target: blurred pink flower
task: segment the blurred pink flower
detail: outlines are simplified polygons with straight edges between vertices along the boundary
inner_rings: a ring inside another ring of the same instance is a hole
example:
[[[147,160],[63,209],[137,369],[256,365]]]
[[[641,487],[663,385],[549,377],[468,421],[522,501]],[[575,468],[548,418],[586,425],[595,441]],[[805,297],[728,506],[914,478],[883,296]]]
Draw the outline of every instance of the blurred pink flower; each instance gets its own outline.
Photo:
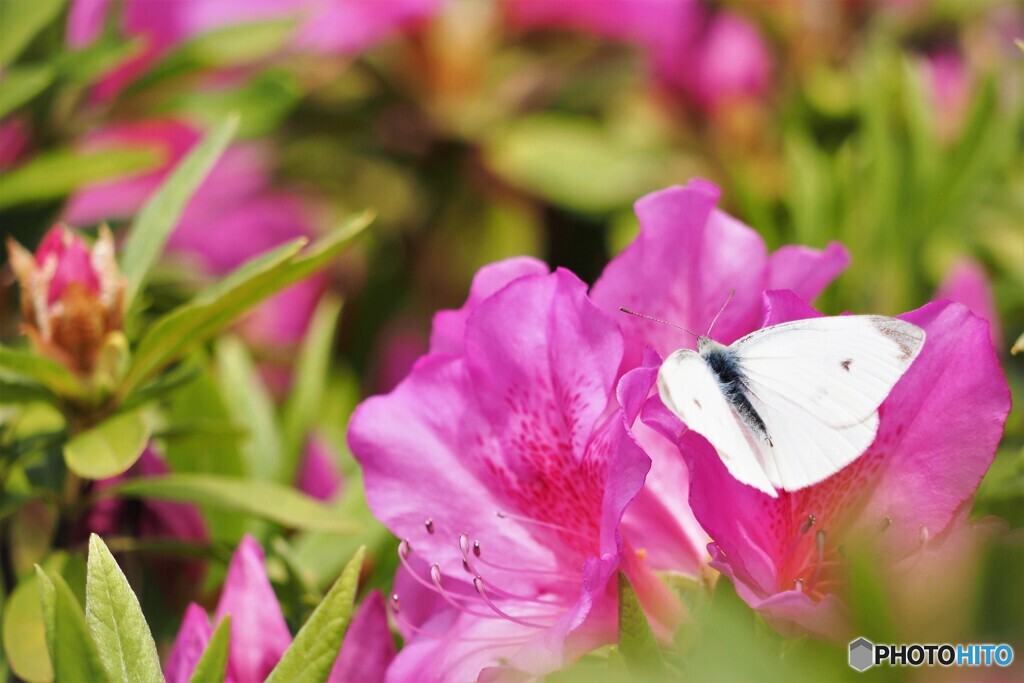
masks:
[[[124,279],[116,263],[113,238],[109,230],[101,228],[99,237],[90,249],[79,234],[64,224],[58,224],[49,230],[34,254],[29,252],[9,236],[7,242],[8,259],[21,287],[20,298],[22,318],[21,330],[30,337],[37,351],[55,358],[76,372],[87,375],[92,373],[101,348],[110,334],[120,330],[123,323],[123,301]]]
[[[586,0],[506,0],[507,10],[512,24],[526,28],[555,27],[581,29],[612,40],[634,44],[647,55],[651,70],[659,81],[682,91],[701,107],[711,110],[728,101],[763,95],[769,85],[771,60],[766,44],[753,24],[731,13],[710,14],[699,0],[604,0],[597,2]]]
[[[297,485],[298,489],[310,496],[325,501],[329,501],[340,491],[343,484],[343,480],[337,460],[330,446],[324,437],[314,433],[308,438],[299,471]]]
[[[731,578],[740,596],[785,635],[807,634],[837,641],[850,636],[845,597],[843,546],[869,539],[884,571],[891,571],[948,528],[961,506],[972,495],[992,461],[1009,407],[1009,392],[991,346],[985,324],[960,305],[946,303],[932,304],[899,317],[923,327],[929,338],[919,357],[882,405],[878,437],[867,453],[827,481],[796,492],[782,492],[774,499],[733,479],[711,446],[701,436],[689,431],[652,395],[642,407],[642,420],[676,442],[690,470],[689,502],[698,520],[714,541],[709,546],[713,566]],[[764,326],[821,316],[791,292],[766,292]],[[636,395],[653,386],[660,358],[649,357],[645,366],[630,373],[623,381],[637,383]]]
[[[983,267],[972,259],[964,258],[954,265],[940,284],[934,298],[938,300],[950,300],[964,305],[977,316],[988,322],[990,337],[995,348],[1001,350],[1004,344],[998,313],[988,277]]]
[[[835,242],[822,251],[800,246],[785,246],[770,255],[757,232],[716,208],[720,190],[707,181],[693,180],[685,187],[668,188],[640,199],[634,207],[642,229],[636,240],[608,265],[592,289],[592,300],[616,319],[625,336],[626,346],[621,373],[642,365],[646,346],[662,357],[681,347],[694,348],[694,339],[676,329],[621,313],[621,305],[703,333],[732,290],[736,293],[717,323],[714,337],[727,344],[757,328],[760,322],[760,295],[766,288],[790,288],[811,300],[846,267],[849,258],[845,249]],[[644,488],[627,510],[622,525],[633,546],[646,550],[648,563],[655,569],[671,570],[697,577],[706,561],[706,536],[681,492],[689,490],[690,475],[675,446],[639,421],[633,427],[634,435],[652,460],[651,473]],[[638,411],[649,387],[636,389],[627,384],[620,388],[627,413]]]
[[[701,106],[710,111],[734,101],[760,98],[769,89],[771,74],[771,57],[761,34],[751,23],[734,14],[723,12],[712,17],[702,33],[695,65],[680,63],[677,68],[694,70],[693,95]]]
[[[29,143],[29,137],[27,127],[21,118],[13,118],[0,124],[0,170],[6,170],[13,167],[21,158],[28,149]]]
[[[101,499],[88,510],[84,517],[79,535],[86,539],[91,531],[105,537],[128,535],[151,540],[177,540],[204,543],[209,540],[209,531],[198,508],[190,504],[153,500],[135,501],[111,497]],[[162,557],[154,560],[154,573],[161,584],[165,595],[174,596],[183,595],[201,581],[205,573],[205,563],[192,559]],[[134,465],[126,473],[93,483],[93,492],[100,492],[132,478],[161,476],[170,473],[170,469],[156,450],[148,446]]]
[[[502,666],[537,676],[556,669],[594,647],[615,641],[617,607],[615,573],[626,554],[618,528],[623,509],[641,488],[650,461],[627,434],[613,392],[623,347],[618,327],[587,299],[585,285],[564,269],[548,275],[544,264],[522,257],[486,267],[478,273],[464,308],[437,314],[430,350],[390,395],[369,398],[354,412],[348,442],[363,468],[369,507],[402,541],[393,607],[407,642],[388,671],[390,680],[466,680],[488,675],[487,669]]]
[[[190,201],[168,243],[167,251],[193,257],[213,275],[223,275],[259,254],[294,238],[312,235],[313,216],[308,204],[298,197],[271,188],[269,151],[259,144],[241,144],[228,149]],[[162,163],[154,172],[116,179],[84,188],[72,196],[64,212],[68,220],[81,224],[132,217],[158,188],[172,169],[201,137],[199,131],[180,120],[159,120],[110,126],[85,138],[81,148],[91,151],[122,148],[152,147],[160,152]],[[271,346],[288,346],[301,340],[327,282],[322,274],[306,280],[270,298],[241,324],[250,341]]]
[[[226,679],[227,683],[246,683],[265,680],[292,642],[292,638],[265,570],[263,551],[253,537],[245,536],[232,557],[213,622],[218,623],[227,615],[231,615],[231,633]],[[373,592],[365,600],[350,624],[342,644],[341,654],[336,660],[328,679],[329,683],[342,683],[346,681],[383,681],[384,671],[394,654],[394,645],[387,623],[383,599],[379,592]],[[165,677],[169,683],[188,681],[213,632],[205,611],[193,603],[188,609],[165,666]]]
[[[937,129],[941,139],[948,141],[953,139],[962,126],[967,115],[974,87],[974,77],[963,56],[956,50],[947,48],[925,55],[921,62],[926,93],[930,99],[931,109],[935,116]]]
[[[292,19],[300,20],[290,47],[295,50],[350,55],[384,39],[403,26],[433,14],[441,0],[256,0],[124,0],[119,27],[124,38],[140,36],[146,41],[143,53],[112,72],[97,87],[97,98],[104,100],[118,93],[174,48],[190,39],[213,30],[252,22]],[[73,0],[68,22],[67,41],[73,48],[81,48],[96,40],[101,33],[112,5],[111,0]]]
[[[374,359],[371,374],[374,393],[387,393],[397,386],[409,372],[418,358],[427,352],[427,340],[406,322],[400,322],[388,327],[382,334],[383,338]]]

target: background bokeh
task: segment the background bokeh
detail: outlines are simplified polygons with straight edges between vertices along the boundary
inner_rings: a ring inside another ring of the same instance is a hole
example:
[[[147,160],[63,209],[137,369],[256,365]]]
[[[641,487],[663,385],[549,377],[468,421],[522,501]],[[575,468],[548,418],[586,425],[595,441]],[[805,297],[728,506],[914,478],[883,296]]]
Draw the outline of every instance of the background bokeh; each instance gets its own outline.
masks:
[[[835,240],[849,248],[852,263],[816,304],[829,315],[849,311],[895,315],[942,297],[959,300],[987,319],[1015,400],[1001,447],[975,502],[974,516],[995,514],[1010,522],[1010,534],[978,552],[964,612],[941,617],[962,622],[968,641],[1013,642],[1024,659],[1024,358],[1008,351],[1024,328],[1024,50],[1024,8],[1008,0],[799,0],[544,2],[527,0],[301,1],[2,0],[0,15],[0,231],[32,249],[60,219],[91,233],[104,220],[123,236],[141,205],[204,132],[235,113],[241,122],[235,141],[191,201],[147,289],[148,316],[169,310],[251,257],[294,236],[322,234],[351,214],[370,207],[378,217],[365,237],[324,272],[272,299],[210,348],[204,371],[166,407],[174,426],[161,435],[160,450],[171,470],[238,474],[247,458],[281,438],[266,433],[295,391],[296,359],[313,329],[331,328],[322,302],[343,302],[319,406],[298,440],[305,463],[294,483],[368,529],[357,537],[307,531],[286,534],[242,514],[203,509],[210,533],[187,550],[209,562],[201,581],[167,581],[167,568],[150,562],[134,512],[119,512],[106,528],[160,643],[173,639],[189,598],[213,605],[230,552],[245,531],[261,538],[282,607],[292,627],[300,623],[360,543],[369,544],[369,588],[389,589],[396,562],[394,537],[372,519],[362,498],[360,474],[345,445],[346,419],[360,398],[392,389],[427,347],[433,313],[462,305],[474,272],[489,262],[524,253],[570,269],[589,284],[639,231],[631,204],[647,192],[702,176],[722,187],[721,207],[759,232],[771,249],[793,242],[820,248]],[[790,677],[851,674],[831,646],[778,639],[724,585],[713,596],[692,599],[698,625],[679,637],[695,680],[759,677],[766,660]],[[78,498],[54,508],[28,509],[7,496],[1,505],[3,579],[9,593],[26,569],[56,548],[81,554],[87,516]],[[0,342],[22,345],[13,274],[1,270]],[[864,623],[899,608],[866,593]],[[566,677],[597,675],[586,661]]]

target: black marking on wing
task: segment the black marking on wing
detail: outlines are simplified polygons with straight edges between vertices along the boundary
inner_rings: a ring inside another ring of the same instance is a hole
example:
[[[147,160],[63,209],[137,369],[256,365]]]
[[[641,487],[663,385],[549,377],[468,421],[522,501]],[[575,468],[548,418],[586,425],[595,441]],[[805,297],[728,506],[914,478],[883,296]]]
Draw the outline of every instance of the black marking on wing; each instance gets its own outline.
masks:
[[[850,372],[850,367],[852,363],[852,359],[846,359],[840,362],[841,367],[848,372]]]
[[[763,420],[749,400],[744,387],[746,379],[737,361],[731,352],[714,350],[706,353],[703,357],[713,372],[725,397],[730,405],[750,431],[756,436],[773,447],[772,440],[768,434]]]

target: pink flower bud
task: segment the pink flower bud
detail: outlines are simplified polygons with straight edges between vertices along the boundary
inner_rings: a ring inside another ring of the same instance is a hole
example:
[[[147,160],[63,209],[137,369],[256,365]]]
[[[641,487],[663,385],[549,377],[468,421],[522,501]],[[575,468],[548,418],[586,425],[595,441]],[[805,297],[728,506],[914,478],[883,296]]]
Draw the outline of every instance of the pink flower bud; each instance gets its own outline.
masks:
[[[707,29],[699,49],[696,96],[702,106],[711,110],[726,102],[759,97],[768,89],[771,72],[771,58],[762,37],[754,26],[743,19],[727,13],[721,13],[714,17]]]
[[[21,286],[21,304],[24,332],[30,336],[39,352],[57,359],[80,374],[90,374],[107,335],[121,329],[123,321],[123,298],[124,282],[115,262],[113,237],[107,228],[101,228],[99,238],[90,249],[79,235],[66,226],[58,225],[51,229],[33,255],[10,238],[7,243],[10,263]]]

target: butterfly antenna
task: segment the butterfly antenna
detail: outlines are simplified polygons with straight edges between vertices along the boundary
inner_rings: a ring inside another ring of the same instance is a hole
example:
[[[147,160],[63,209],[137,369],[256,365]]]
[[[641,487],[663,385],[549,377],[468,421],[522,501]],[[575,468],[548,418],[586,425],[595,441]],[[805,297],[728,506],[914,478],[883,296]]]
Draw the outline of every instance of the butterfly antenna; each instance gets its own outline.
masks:
[[[620,307],[620,310],[625,313],[656,322],[682,330],[692,335],[699,340],[700,335],[684,327],[649,315],[633,311],[624,307]]]
[[[706,337],[710,337],[712,329],[722,313],[723,313],[727,306],[729,304],[735,293],[735,289],[730,291],[730,292],[725,302],[720,310],[716,315],[709,326]]]

